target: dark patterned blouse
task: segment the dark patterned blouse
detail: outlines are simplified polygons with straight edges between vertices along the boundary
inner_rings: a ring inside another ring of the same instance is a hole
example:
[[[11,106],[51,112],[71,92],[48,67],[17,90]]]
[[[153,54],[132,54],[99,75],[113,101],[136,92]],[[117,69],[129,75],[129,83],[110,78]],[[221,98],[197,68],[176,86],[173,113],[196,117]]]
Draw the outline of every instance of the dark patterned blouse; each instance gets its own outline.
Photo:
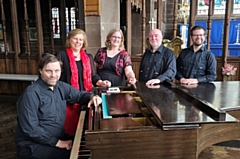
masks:
[[[106,47],[104,48],[100,48],[95,56],[94,60],[97,64],[97,72],[98,74],[101,78],[101,80],[109,80],[112,84],[112,86],[125,86],[126,84],[126,79],[124,69],[127,66],[132,65],[131,58],[129,54],[124,50],[121,51],[113,57],[107,57],[107,49]]]

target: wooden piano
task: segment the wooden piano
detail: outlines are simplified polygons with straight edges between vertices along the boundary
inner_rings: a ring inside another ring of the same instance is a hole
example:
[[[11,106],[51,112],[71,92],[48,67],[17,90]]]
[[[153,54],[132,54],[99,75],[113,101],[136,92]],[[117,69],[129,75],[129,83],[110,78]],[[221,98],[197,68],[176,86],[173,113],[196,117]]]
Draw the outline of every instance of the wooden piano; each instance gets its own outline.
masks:
[[[157,88],[149,88],[143,83],[137,83],[135,91],[124,91],[124,88],[119,94],[109,94],[100,89],[95,89],[98,93],[102,95],[103,101],[102,106],[97,108],[95,111],[89,110],[87,114],[88,126],[83,135],[86,141],[86,146],[90,151],[91,159],[144,159],[148,158],[155,159],[161,158],[172,159],[197,159],[200,152],[207,147],[220,142],[236,139],[240,139],[240,82],[236,81],[230,82],[216,82],[204,84],[192,85],[188,86],[179,84],[165,83],[154,87]],[[79,134],[82,134],[82,130],[79,129],[74,140],[74,144],[71,154],[71,159],[82,158],[78,157],[80,141]],[[83,114],[80,118],[84,118],[86,116]]]

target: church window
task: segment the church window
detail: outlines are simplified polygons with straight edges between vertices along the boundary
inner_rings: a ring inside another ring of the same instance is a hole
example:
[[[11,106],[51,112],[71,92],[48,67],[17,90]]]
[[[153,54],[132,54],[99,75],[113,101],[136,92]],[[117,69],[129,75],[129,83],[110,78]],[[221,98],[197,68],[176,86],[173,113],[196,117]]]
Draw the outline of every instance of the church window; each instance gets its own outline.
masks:
[[[208,15],[209,5],[209,3],[207,1],[203,0],[198,0],[198,5],[197,9],[198,7],[197,14],[200,15]]]
[[[240,0],[234,0],[233,9],[233,14],[240,14]]]
[[[53,8],[52,9],[52,19],[53,33],[53,37],[56,38],[60,38],[60,32],[59,17],[59,9],[55,7]]]
[[[70,30],[75,29],[76,27],[75,9],[75,7],[67,8],[66,6],[65,10],[66,22],[66,34],[68,34]],[[59,8],[55,7],[53,8],[52,9],[52,20],[53,32],[54,38],[60,38],[60,25],[59,21],[60,19],[59,12]]]
[[[72,7],[71,10],[71,19],[70,17],[71,25],[71,29],[76,29],[76,24],[75,11],[75,7]]]
[[[220,14],[225,14],[226,2],[226,0],[215,0],[214,7],[214,13],[215,15]]]

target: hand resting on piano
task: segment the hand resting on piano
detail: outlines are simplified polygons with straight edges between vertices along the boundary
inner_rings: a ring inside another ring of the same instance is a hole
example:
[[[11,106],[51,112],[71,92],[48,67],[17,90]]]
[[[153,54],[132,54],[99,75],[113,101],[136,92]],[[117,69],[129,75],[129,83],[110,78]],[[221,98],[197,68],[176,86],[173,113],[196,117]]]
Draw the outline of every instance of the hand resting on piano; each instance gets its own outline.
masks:
[[[88,104],[88,108],[89,107],[93,104],[95,107],[100,105],[102,103],[102,99],[97,95],[93,95],[91,98],[91,99]]]

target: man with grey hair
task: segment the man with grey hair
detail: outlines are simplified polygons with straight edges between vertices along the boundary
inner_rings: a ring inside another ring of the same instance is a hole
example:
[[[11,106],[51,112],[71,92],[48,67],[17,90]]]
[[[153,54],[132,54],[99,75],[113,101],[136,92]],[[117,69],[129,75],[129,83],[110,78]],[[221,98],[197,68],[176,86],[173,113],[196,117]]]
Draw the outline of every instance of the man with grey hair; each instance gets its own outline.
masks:
[[[143,55],[141,62],[139,74],[139,82],[146,82],[146,86],[150,86],[161,83],[167,80],[167,81],[171,81],[174,79],[176,72],[176,59],[173,52],[162,44],[162,39],[163,37],[160,29],[154,29],[150,31],[149,36],[148,36],[151,47],[150,49],[146,49],[145,53]]]

